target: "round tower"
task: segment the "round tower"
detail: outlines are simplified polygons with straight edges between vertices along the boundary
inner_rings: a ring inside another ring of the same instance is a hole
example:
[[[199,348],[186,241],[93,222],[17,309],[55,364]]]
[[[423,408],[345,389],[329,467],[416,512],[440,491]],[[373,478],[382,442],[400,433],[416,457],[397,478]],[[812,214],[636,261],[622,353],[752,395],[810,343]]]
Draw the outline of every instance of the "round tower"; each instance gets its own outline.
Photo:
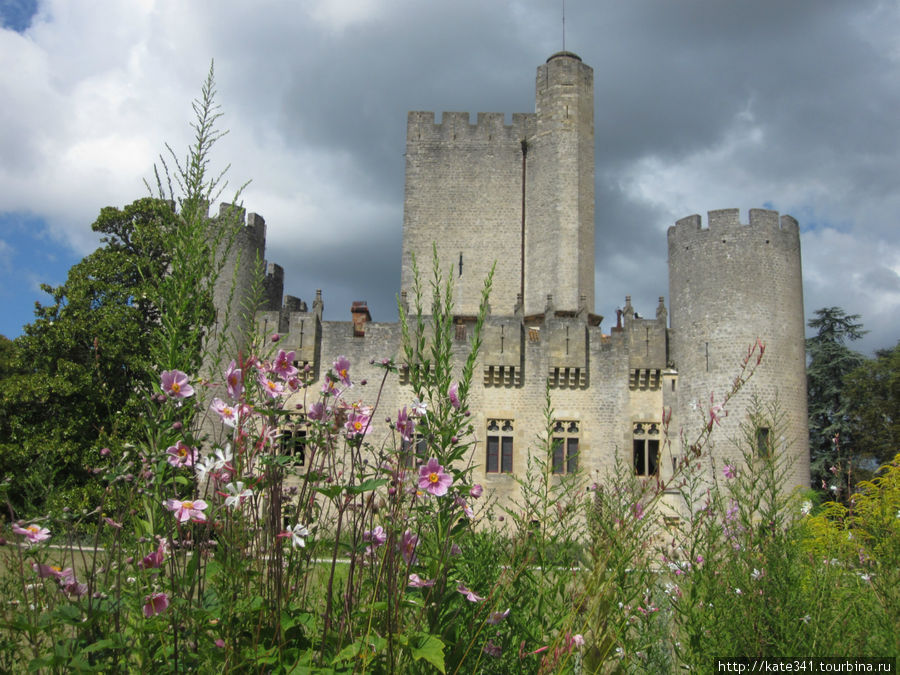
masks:
[[[264,292],[257,275],[265,275],[265,256],[266,228],[264,218],[252,212],[245,217],[245,210],[241,207],[223,203],[220,207],[219,217],[211,222],[211,226],[227,230],[233,228],[234,234],[226,251],[214,291],[214,302],[216,309],[216,324],[217,338],[226,340],[227,348],[234,353],[245,346],[244,341],[253,328],[255,307],[251,306],[262,298],[252,296]],[[224,238],[223,245],[228,241],[227,233]]]
[[[525,140],[524,247],[524,310],[526,315],[544,312],[548,294],[557,310],[575,311],[583,308],[594,312],[594,111],[593,70],[575,54],[563,51],[552,55],[536,72],[536,106],[534,132]]]
[[[740,426],[747,423],[751,429],[751,452],[787,453],[789,459],[784,487],[809,486],[809,463],[805,347],[799,228],[796,219],[770,210],[750,209],[749,225],[741,224],[737,208],[708,212],[708,228],[702,228],[700,215],[685,217],[668,230],[671,323],[670,356],[678,375],[673,408],[673,431],[683,427],[688,443],[694,440],[705,422],[697,408],[708,412],[711,394],[717,405],[731,387],[749,347],[758,339],[766,345],[762,362],[747,386],[726,406],[727,414],[714,434],[713,454],[720,469],[724,463],[740,462],[741,450],[731,441],[744,438]],[[755,396],[764,406],[759,420],[750,420]],[[772,416],[769,406],[777,400],[779,416]]]

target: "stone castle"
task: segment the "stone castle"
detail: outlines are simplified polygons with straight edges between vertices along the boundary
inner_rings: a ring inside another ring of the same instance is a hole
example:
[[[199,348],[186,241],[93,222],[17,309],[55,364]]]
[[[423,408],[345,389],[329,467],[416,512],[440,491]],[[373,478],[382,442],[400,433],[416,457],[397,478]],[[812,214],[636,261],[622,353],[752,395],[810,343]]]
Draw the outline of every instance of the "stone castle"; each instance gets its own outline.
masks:
[[[797,221],[769,210],[751,209],[748,224],[741,224],[737,208],[709,212],[706,228],[697,214],[682,219],[669,229],[669,309],[661,296],[651,318],[642,318],[627,296],[614,325],[605,332],[595,312],[594,129],[593,70],[571,52],[559,52],[537,69],[535,113],[514,113],[508,126],[503,113],[479,113],[473,125],[468,113],[444,113],[439,124],[432,112],[409,112],[407,129],[405,205],[399,294],[403,303],[413,295],[412,255],[428,270],[435,245],[442,270],[451,271],[459,362],[466,355],[485,277],[496,262],[484,339],[469,400],[476,437],[474,480],[501,498],[514,496],[529,453],[546,426],[542,414],[548,378],[554,412],[554,436],[561,441],[552,460],[554,474],[581,470],[587,481],[599,481],[618,459],[640,475],[670,474],[675,461],[662,450],[663,413],[671,410],[672,449],[680,453],[678,429],[692,439],[704,425],[711,394],[719,401],[737,374],[748,346],[760,339],[767,345],[763,362],[753,379],[730,403],[712,452],[719,465],[738,461],[739,451],[730,441],[749,420],[752,399],[777,400],[784,417],[776,423],[764,417],[752,420],[761,450],[787,453],[791,461],[786,486],[809,486],[809,470],[804,333],[799,232]],[[298,362],[309,365],[312,385],[319,384],[335,359],[343,354],[352,361],[354,380],[380,381],[380,371],[369,364],[371,358],[401,357],[401,325],[373,321],[364,302],[352,303],[352,321],[324,321],[321,290],[310,304],[283,294],[283,269],[268,263],[263,303],[255,317],[259,330],[282,335],[279,346],[296,351]],[[249,213],[223,279],[237,278],[236,300],[250,292],[249,267],[235,262],[265,258],[265,223],[259,215]],[[388,378],[376,420],[411,403],[412,393],[402,378]]]

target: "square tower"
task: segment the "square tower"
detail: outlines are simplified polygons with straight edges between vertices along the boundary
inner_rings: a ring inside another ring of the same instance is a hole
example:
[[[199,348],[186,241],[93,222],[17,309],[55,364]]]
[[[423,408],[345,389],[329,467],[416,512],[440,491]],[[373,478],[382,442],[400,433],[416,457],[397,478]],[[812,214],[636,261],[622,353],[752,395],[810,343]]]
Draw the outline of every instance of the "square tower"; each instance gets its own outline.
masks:
[[[432,255],[432,246],[436,246],[443,274],[452,274],[457,315],[475,315],[485,277],[496,261],[491,304],[493,314],[512,315],[522,296],[526,315],[543,312],[549,294],[556,309],[561,311],[594,310],[594,222],[593,70],[570,52],[552,55],[537,71],[536,113],[513,113],[511,125],[506,125],[503,113],[479,113],[475,125],[470,123],[469,113],[444,113],[439,124],[431,112],[410,112],[408,118],[401,290],[411,294],[413,285],[412,256],[416,257],[421,271],[428,274]]]

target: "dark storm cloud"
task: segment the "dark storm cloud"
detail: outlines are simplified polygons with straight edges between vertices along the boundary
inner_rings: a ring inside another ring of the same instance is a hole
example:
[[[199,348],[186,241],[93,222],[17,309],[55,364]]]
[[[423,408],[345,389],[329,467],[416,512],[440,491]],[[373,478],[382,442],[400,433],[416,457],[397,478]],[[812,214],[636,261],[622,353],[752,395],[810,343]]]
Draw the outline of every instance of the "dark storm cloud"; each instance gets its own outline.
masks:
[[[237,183],[253,178],[244,195],[245,206],[267,217],[270,259],[286,267],[286,292],[308,299],[322,287],[328,318],[348,318],[350,301],[366,299],[378,320],[392,320],[399,278],[407,110],[525,113],[534,110],[534,69],[562,46],[561,3],[543,0],[453,1],[307,0],[302,3],[217,3],[214,13],[198,5],[161,0],[135,7],[112,3],[95,8],[49,0],[24,34],[1,44],[23,58],[29,76],[0,75],[12,98],[23,104],[4,110],[5,127],[18,130],[16,163],[0,163],[0,211],[31,211],[48,219],[48,227],[78,242],[101,202],[132,201],[151,161],[138,153],[170,139],[212,56],[229,134],[220,147]],[[861,348],[870,350],[896,341],[900,294],[893,280],[900,271],[900,245],[895,222],[900,206],[900,7],[879,0],[641,1],[566,0],[566,48],[579,54],[595,71],[597,308],[609,329],[627,293],[642,314],[653,314],[659,295],[667,295],[666,230],[678,217],[738,206],[745,221],[748,208],[765,206],[795,215],[802,223],[806,310],[838,304],[861,315],[872,331]],[[116,15],[115,40],[100,39],[98,12]],[[22,165],[46,176],[41,187],[23,181]]]

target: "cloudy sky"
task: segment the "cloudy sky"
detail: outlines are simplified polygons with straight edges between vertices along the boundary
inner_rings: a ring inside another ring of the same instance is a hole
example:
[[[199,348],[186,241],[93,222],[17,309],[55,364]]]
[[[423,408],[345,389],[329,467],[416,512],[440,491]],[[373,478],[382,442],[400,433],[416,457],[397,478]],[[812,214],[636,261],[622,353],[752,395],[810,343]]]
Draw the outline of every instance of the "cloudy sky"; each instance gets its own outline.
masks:
[[[561,0],[296,0],[292,1],[184,0],[4,0],[0,5],[0,242],[0,333],[14,338],[33,317],[34,301],[50,301],[38,284],[62,284],[69,266],[98,245],[89,227],[103,206],[126,204],[147,194],[143,183],[165,143],[180,150],[190,143],[191,104],[214,58],[223,127],[231,131],[216,147],[213,161],[220,168],[230,163],[231,186],[253,180],[243,193],[244,205],[267,220],[270,258],[286,267],[286,292],[309,300],[322,287],[327,319],[348,320],[351,300],[367,300],[375,320],[393,321],[399,282],[406,114],[408,110],[533,112],[535,68],[562,46]],[[860,315],[870,333],[856,347],[865,352],[895,344],[900,333],[900,4],[893,1],[845,0],[566,0],[565,45],[595,69],[597,308],[608,330],[627,293],[640,313],[653,314],[659,294],[668,296],[665,231],[679,217],[721,208],[766,207],[792,214],[801,222],[806,313],[833,304]]]

